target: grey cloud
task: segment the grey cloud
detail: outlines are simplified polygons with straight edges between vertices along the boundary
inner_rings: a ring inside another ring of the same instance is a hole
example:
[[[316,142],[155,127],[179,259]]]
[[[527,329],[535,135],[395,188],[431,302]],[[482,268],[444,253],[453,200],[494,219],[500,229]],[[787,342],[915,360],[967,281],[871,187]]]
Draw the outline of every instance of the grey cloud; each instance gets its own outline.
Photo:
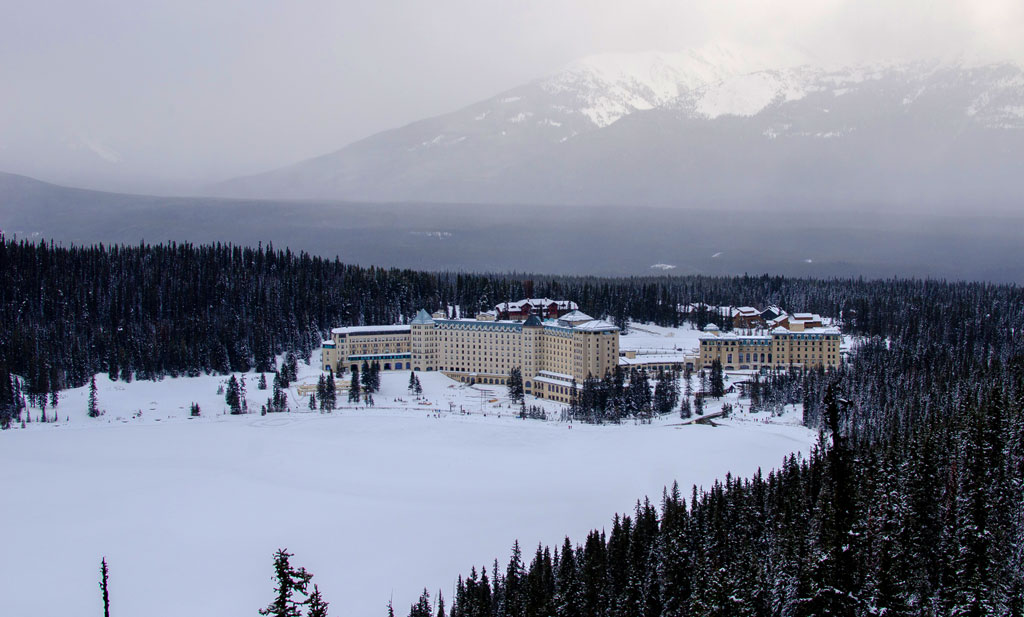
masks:
[[[269,169],[336,149],[356,139],[424,117],[444,113],[544,75],[581,56],[607,51],[670,50],[697,47],[719,40],[757,49],[767,60],[811,59],[830,63],[966,53],[1024,59],[1024,10],[1018,2],[841,2],[833,0],[692,2],[583,0],[481,0],[365,2],[312,1],[291,3],[235,0],[218,2],[121,0],[103,3],[58,0],[6,4],[0,30],[0,169],[93,186],[161,191],[184,191],[221,178]]]

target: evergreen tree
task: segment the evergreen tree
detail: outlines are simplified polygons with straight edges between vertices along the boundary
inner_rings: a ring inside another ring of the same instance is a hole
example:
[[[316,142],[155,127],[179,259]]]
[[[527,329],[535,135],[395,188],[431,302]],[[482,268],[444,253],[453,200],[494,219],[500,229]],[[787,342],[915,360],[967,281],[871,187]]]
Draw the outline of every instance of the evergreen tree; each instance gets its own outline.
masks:
[[[284,390],[287,386],[286,380],[279,372],[275,374],[272,390],[272,396],[268,405],[268,411],[275,412],[283,412],[288,410],[287,394]]]
[[[109,571],[105,557],[103,557],[101,561],[101,579],[99,585],[101,590],[104,612],[104,617],[109,617],[110,613],[109,608],[109,594],[108,583]]]
[[[712,362],[710,378],[710,395],[715,398],[721,398],[725,393],[723,368],[720,361],[716,359]]]
[[[525,396],[521,369],[518,367],[513,367],[509,372],[507,383],[508,393],[510,400],[514,403],[519,403],[524,402]]]
[[[582,591],[577,568],[576,553],[567,536],[563,545],[557,569],[555,599],[557,614],[561,617],[586,617],[582,605]]]
[[[504,576],[501,609],[505,617],[526,617],[528,595],[526,571],[522,559],[522,554],[518,541],[515,541],[512,548],[512,553]],[[497,572],[495,576],[497,581]]]
[[[372,393],[375,391],[373,387],[374,383],[373,365],[364,360],[361,366],[361,382],[362,390],[367,394]]]
[[[629,333],[629,318],[627,306],[624,300],[620,300],[615,306],[613,310],[612,321],[615,326],[619,328],[621,336]]]
[[[88,401],[87,415],[92,418],[98,417],[101,413],[98,405],[97,388],[95,378],[95,376],[91,377]]]
[[[313,591],[309,596],[307,603],[309,608],[308,607],[307,617],[327,617],[329,604],[328,602],[324,601],[320,593],[316,584],[313,584]]]
[[[258,390],[267,390],[267,385],[266,374],[261,371],[260,376],[258,383]]]
[[[329,374],[326,383],[326,399],[323,404],[328,411],[333,411],[337,405],[337,395],[335,381],[333,374]]]
[[[242,413],[239,385],[238,386],[238,381],[234,375],[231,376],[228,382],[225,394],[225,401],[232,415],[237,415]]]
[[[355,365],[352,368],[348,393],[348,403],[359,403],[361,396],[361,392],[360,383],[361,379],[359,367]]]
[[[279,373],[282,379],[283,387],[287,387],[297,379],[297,357],[294,351],[288,351],[282,363]]]
[[[825,448],[825,470],[827,480],[818,496],[812,523],[813,544],[808,556],[809,585],[804,595],[797,602],[795,614],[811,616],[822,615],[855,616],[857,606],[853,575],[855,570],[852,560],[856,540],[853,535],[854,507],[854,490],[852,484],[850,458],[841,428],[842,424],[837,382],[832,381],[827,386],[824,404],[829,443],[822,439],[822,444]]]
[[[7,371],[6,366],[0,357],[0,429],[9,429],[16,415],[16,410],[11,376]]]
[[[689,397],[684,397],[681,404],[680,411],[680,419],[686,419],[692,417],[692,409]]]
[[[305,596],[307,587],[312,577],[304,568],[294,568],[290,563],[291,554],[285,549],[280,549],[275,553],[274,562],[275,599],[265,608],[259,610],[260,615],[275,617],[301,617],[300,607],[306,602],[295,599],[296,594]]]
[[[663,415],[671,412],[673,407],[672,398],[672,388],[670,384],[670,374],[663,370],[659,370],[655,386],[653,405],[656,414]]]
[[[430,596],[428,591],[424,589],[417,602],[410,607],[409,617],[433,617],[430,600]]]

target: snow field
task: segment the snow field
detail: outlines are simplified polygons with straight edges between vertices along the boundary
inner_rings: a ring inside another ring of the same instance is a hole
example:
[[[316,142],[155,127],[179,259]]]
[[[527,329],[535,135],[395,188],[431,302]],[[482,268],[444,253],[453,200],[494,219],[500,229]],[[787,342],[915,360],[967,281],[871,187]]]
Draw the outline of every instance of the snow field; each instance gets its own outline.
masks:
[[[456,575],[498,559],[503,565],[516,538],[529,558],[538,542],[556,545],[566,536],[581,542],[589,529],[607,527],[614,512],[627,512],[646,494],[657,504],[664,486],[678,479],[685,496],[693,484],[707,486],[727,472],[742,476],[775,466],[791,451],[807,451],[814,435],[799,426],[742,418],[726,420],[719,426],[672,426],[679,418],[664,418],[651,425],[592,426],[516,419],[509,410],[482,404],[488,415],[448,413],[448,402],[478,412],[481,396],[437,374],[419,373],[430,406],[419,406],[406,392],[409,372],[384,373],[376,408],[317,413],[218,415],[225,406],[215,387],[225,378],[212,376],[126,384],[98,376],[99,400],[107,413],[97,420],[84,417],[88,387],[64,392],[58,409],[62,422],[0,433],[0,462],[9,473],[0,500],[7,532],[0,564],[0,587],[5,615],[67,615],[99,610],[98,566],[104,554],[111,566],[111,601],[116,614],[249,616],[272,599],[271,554],[279,547],[293,551],[295,564],[308,568],[337,615],[382,616],[389,597],[402,615],[425,586],[450,598]],[[247,385],[251,412],[270,394],[256,389],[257,375],[249,374]],[[316,371],[300,362],[300,381],[315,381]],[[201,404],[204,418],[187,420],[189,403]],[[292,394],[292,408],[306,409]],[[562,406],[544,401],[552,412]]]

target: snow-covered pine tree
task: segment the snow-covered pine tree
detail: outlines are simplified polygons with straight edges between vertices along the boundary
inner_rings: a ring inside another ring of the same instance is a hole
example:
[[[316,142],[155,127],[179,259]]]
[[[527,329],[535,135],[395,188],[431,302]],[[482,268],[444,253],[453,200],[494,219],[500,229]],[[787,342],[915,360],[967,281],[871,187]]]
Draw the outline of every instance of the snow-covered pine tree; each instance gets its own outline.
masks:
[[[237,415],[242,413],[239,385],[236,377],[232,374],[228,382],[225,393],[225,401],[232,415]]]
[[[87,411],[88,416],[94,418],[100,416],[100,410],[98,404],[97,388],[96,383],[95,376],[92,376],[90,383]]]

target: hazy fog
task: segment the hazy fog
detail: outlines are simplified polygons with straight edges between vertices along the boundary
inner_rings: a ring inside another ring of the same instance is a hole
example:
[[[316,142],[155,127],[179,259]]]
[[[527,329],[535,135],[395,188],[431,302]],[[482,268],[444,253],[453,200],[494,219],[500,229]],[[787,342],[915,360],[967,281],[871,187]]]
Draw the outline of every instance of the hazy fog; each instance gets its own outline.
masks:
[[[83,186],[158,192],[184,190],[235,175],[265,170],[337,149],[353,140],[427,116],[443,113],[546,74],[579,57],[606,51],[677,50],[721,41],[777,62],[849,63],[894,58],[966,55],[1024,60],[1024,3],[1013,0],[948,2],[904,1],[893,3],[757,0],[716,2],[575,0],[473,0],[365,2],[319,0],[288,3],[254,0],[152,2],[148,0],[3,2],[0,28],[0,169]]]

